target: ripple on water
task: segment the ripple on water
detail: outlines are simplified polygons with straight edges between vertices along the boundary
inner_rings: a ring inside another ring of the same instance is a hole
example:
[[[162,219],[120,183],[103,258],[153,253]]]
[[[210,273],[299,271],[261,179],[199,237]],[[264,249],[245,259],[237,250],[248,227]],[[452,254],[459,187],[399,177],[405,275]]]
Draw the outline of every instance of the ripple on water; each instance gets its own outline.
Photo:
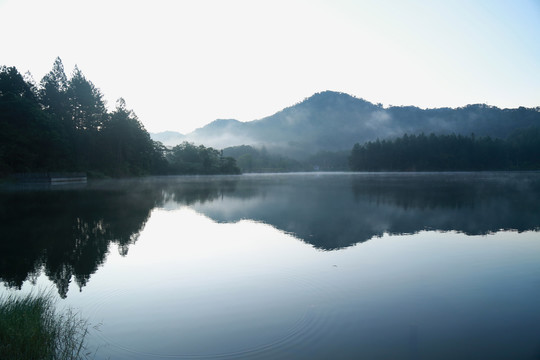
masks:
[[[203,284],[179,283],[157,292],[152,289],[127,289],[113,290],[94,299],[93,304],[84,312],[103,323],[92,339],[101,344],[99,354],[116,358],[241,358],[270,358],[283,354],[295,352],[313,342],[329,330],[333,297],[337,293],[330,284],[323,284],[289,270],[275,270],[270,273],[262,274],[239,274],[222,282],[207,286]]]

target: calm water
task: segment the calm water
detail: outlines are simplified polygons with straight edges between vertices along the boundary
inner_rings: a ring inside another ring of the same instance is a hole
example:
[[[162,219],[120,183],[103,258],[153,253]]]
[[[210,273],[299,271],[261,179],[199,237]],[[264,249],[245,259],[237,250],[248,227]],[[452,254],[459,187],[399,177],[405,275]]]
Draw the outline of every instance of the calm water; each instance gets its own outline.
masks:
[[[75,307],[94,324],[88,340],[96,359],[240,359],[540,359],[540,173],[471,173],[411,174],[312,174],[250,175],[231,177],[187,177],[91,182],[84,186],[2,189],[0,198],[0,293],[24,293],[36,288],[51,289],[58,295],[60,307]]]

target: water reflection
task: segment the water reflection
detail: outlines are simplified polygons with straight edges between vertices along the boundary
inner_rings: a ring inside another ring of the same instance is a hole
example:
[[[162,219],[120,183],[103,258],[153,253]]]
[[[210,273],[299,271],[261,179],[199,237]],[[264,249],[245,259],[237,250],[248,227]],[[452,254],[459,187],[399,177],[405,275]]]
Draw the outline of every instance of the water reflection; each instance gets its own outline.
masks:
[[[481,235],[503,230],[527,231],[540,229],[540,174],[492,173],[447,173],[443,174],[353,174],[310,176],[278,176],[270,178],[260,176],[238,183],[235,192],[212,203],[193,204],[195,209],[220,222],[234,222],[246,218],[268,223],[280,229],[292,233],[321,250],[332,250],[347,247],[386,234],[412,234],[424,230],[458,231],[471,235]],[[250,197],[244,195],[251,194],[257,189],[257,194]]]
[[[111,243],[117,244],[122,255],[128,254],[129,246],[135,242],[154,208],[173,209],[188,206],[218,222],[235,222],[245,219],[263,222],[295,236],[321,250],[332,250],[347,247],[386,234],[412,234],[426,229],[461,232],[472,235],[485,234],[505,229],[523,231],[540,229],[540,173],[519,173],[477,174],[450,173],[446,174],[312,174],[260,175],[229,177],[189,177],[95,182],[82,189],[31,189],[2,191],[0,197],[0,280],[10,287],[20,287],[25,280],[35,278],[41,270],[55,283],[61,296],[65,298],[72,277],[81,289],[105,260]]]
[[[86,284],[90,277],[105,260],[111,242],[118,244],[121,254],[127,254],[129,245],[135,242],[139,233],[148,219],[151,209],[157,205],[155,193],[147,192],[109,191],[53,191],[31,191],[2,193],[0,209],[1,214],[0,279],[10,287],[20,287],[26,278],[36,277],[42,269],[56,286],[61,297],[65,298],[72,276],[81,289]]]

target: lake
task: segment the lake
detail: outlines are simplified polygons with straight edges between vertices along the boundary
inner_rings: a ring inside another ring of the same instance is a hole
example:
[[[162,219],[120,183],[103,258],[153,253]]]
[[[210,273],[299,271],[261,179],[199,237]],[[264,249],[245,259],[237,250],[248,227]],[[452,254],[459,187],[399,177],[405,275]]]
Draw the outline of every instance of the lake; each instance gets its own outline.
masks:
[[[124,180],[91,181],[84,185],[56,186],[5,186],[0,192],[0,294],[50,290],[58,297],[58,307],[73,307],[92,323],[87,343],[98,359],[540,359],[540,173],[329,173],[273,174],[205,177],[165,177]]]

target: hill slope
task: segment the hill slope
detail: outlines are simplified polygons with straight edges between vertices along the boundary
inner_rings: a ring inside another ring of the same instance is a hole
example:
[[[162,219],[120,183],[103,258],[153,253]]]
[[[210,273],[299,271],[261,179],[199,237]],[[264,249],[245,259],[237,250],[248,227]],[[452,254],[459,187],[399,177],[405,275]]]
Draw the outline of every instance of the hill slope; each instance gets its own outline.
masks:
[[[301,159],[322,150],[350,150],[355,143],[400,136],[406,133],[411,134],[428,133],[443,134],[459,134],[505,138],[515,130],[535,126],[540,128],[540,108],[501,109],[481,104],[467,106],[460,108],[421,109],[413,106],[385,108],[344,93],[325,91],[314,95],[297,104],[262,119],[248,122],[240,122],[236,120],[217,120],[178,139],[190,141],[218,148],[240,145],[264,146],[270,151]]]

